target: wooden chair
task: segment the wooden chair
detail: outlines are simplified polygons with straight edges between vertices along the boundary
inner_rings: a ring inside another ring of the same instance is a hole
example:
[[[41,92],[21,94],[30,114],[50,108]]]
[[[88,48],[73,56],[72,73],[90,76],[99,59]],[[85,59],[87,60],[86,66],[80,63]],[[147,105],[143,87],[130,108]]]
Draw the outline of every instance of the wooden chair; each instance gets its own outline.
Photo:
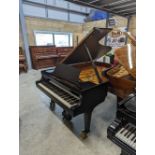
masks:
[[[22,47],[19,47],[19,73],[23,72],[21,71],[27,72],[27,68],[26,61],[25,57],[23,53]]]

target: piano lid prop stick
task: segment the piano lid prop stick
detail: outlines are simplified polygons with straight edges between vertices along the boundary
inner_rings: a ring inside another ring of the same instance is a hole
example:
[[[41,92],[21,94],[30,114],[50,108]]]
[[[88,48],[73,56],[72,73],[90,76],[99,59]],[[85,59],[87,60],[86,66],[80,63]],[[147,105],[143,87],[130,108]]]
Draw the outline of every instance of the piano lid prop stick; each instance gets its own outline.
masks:
[[[92,64],[94,70],[98,79],[98,82],[101,83],[102,83],[102,79],[100,77],[99,73],[95,64],[93,60],[89,50],[86,44],[84,44],[84,46],[86,50],[90,60]]]

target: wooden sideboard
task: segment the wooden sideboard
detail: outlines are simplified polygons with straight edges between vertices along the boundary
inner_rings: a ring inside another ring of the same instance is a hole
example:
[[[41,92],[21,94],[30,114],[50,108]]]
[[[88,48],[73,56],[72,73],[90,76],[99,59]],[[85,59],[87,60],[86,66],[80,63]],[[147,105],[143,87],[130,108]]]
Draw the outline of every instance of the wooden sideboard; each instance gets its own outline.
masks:
[[[73,47],[62,47],[46,46],[31,46],[29,47],[30,49],[32,64],[33,69],[38,69],[50,67],[55,66],[57,64],[72,51]]]

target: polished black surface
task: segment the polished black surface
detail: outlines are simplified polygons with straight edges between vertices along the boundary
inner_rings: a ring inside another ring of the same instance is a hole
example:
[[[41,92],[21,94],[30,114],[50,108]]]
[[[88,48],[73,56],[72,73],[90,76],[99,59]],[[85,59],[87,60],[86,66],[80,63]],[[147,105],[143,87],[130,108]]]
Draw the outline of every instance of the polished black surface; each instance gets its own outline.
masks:
[[[83,70],[75,65],[82,63],[82,66],[87,66],[89,62],[92,67],[96,72],[96,76],[99,76],[95,65],[94,60],[107,53],[111,48],[109,47],[103,46],[99,44],[100,39],[102,39],[107,33],[111,31],[111,29],[105,28],[94,28],[81,42],[72,52],[72,53],[65,58],[62,62],[63,63],[58,65],[52,70],[45,70],[41,72],[42,76],[41,79],[36,82],[37,87],[47,95],[51,98],[51,109],[53,110],[54,105],[57,104],[61,106],[64,110],[62,113],[64,119],[70,121],[74,117],[81,114],[84,114],[84,131],[81,132],[81,137],[86,139],[87,134],[90,130],[91,116],[94,109],[97,105],[104,101],[107,95],[108,87],[108,82],[99,81],[99,84],[94,83],[89,81],[81,81],[79,78],[80,72]]]
[[[62,61],[62,63],[67,64],[73,64],[85,62],[89,62],[90,60],[90,59],[87,53],[85,46],[86,45],[90,52],[92,59],[94,60],[104,55],[111,50],[111,47],[107,46],[104,46],[99,43],[101,39],[107,35],[112,29],[110,28],[93,28],[93,29],[79,44],[66,58]]]
[[[131,94],[119,103],[117,108],[116,117],[115,119],[108,128],[107,131],[107,137],[116,144],[120,147],[121,147],[122,151],[121,155],[135,155],[136,153],[136,94]]]

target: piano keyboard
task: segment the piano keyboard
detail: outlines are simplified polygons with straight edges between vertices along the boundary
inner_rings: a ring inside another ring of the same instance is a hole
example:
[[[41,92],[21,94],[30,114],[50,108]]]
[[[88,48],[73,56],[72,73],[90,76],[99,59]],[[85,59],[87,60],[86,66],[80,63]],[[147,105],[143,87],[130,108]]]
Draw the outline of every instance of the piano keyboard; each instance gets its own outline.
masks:
[[[65,91],[62,89],[54,85],[50,84],[51,85],[47,87],[47,86],[42,83],[39,83],[38,86],[40,87],[46,92],[55,98],[63,104],[69,108],[72,108],[78,105],[79,105],[80,101],[80,98],[79,98],[70,92]]]
[[[129,123],[125,126],[126,127],[121,128],[116,134],[115,136],[120,140],[128,145],[135,150],[136,150],[136,128],[133,124]]]

